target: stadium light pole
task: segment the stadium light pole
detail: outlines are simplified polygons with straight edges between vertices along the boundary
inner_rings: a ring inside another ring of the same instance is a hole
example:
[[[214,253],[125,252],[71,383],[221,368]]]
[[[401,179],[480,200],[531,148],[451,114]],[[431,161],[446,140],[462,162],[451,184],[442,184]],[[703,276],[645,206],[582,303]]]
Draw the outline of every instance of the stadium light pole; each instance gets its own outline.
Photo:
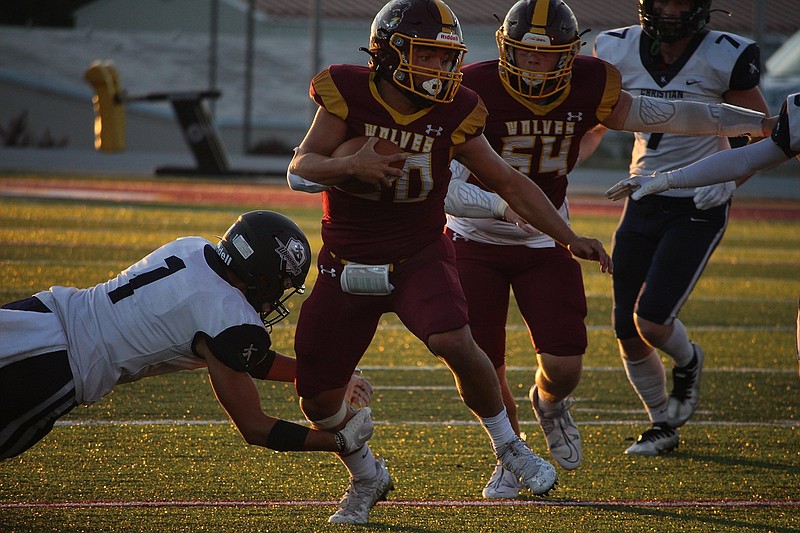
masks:
[[[313,2],[310,23],[311,44],[310,49],[310,67],[311,71],[308,79],[311,80],[319,71],[321,67],[321,24],[322,0],[312,0]],[[317,108],[310,100],[307,105],[309,110],[309,124],[312,119]]]
[[[243,115],[243,142],[242,150],[245,155],[250,151],[251,136],[252,108],[254,46],[255,6],[255,0],[249,0],[248,5],[246,31],[245,70],[244,104]]]
[[[209,78],[208,82],[210,91],[214,91],[217,89],[218,45],[219,23],[219,0],[211,0],[209,23],[209,70],[208,74]],[[215,118],[215,102],[213,98],[209,104],[211,116]]]
[[[760,1],[762,2],[755,2],[755,17],[754,40],[758,43],[763,43],[765,35],[765,28],[766,6],[765,7],[766,2]]]

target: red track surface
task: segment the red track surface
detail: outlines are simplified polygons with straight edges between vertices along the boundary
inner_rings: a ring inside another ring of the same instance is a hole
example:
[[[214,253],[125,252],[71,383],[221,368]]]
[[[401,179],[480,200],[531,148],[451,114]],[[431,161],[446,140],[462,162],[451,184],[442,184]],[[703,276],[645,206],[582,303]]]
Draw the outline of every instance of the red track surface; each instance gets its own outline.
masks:
[[[273,181],[251,182],[106,179],[46,178],[0,178],[0,197],[18,197],[95,200],[110,202],[125,202],[221,205],[320,206],[320,196],[292,191],[280,182]],[[733,218],[781,219],[791,220],[800,219],[800,202],[789,200],[760,200],[740,197],[734,203],[731,213]],[[621,212],[622,204],[609,201],[601,196],[584,196],[571,196],[571,211],[575,214],[617,214]]]

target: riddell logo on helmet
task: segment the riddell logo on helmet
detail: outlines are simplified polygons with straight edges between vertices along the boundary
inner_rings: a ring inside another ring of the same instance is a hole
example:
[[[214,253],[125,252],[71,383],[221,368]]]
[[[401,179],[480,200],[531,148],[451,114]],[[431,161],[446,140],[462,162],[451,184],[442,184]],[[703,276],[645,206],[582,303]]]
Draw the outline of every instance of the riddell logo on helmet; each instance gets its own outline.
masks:
[[[230,266],[231,262],[232,262],[232,258],[224,249],[221,245],[220,245],[216,247],[216,251],[219,256],[222,260],[226,266]]]
[[[530,33],[526,33],[523,38],[521,42],[528,44],[539,45],[550,45],[552,40],[546,35],[534,34]]]
[[[460,43],[461,41],[458,35],[452,33],[440,32],[437,36],[436,41],[444,41],[456,43]]]

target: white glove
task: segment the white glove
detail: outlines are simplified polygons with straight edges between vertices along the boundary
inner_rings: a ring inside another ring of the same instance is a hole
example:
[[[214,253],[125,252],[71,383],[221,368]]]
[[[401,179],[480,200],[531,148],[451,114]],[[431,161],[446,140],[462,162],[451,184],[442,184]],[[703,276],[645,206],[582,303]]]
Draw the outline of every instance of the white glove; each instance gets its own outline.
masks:
[[[371,411],[368,407],[358,411],[348,422],[345,427],[336,434],[337,440],[340,446],[339,454],[349,454],[361,448],[373,435],[374,427],[371,417]]]
[[[349,382],[345,392],[345,400],[353,407],[357,409],[364,408],[370,404],[372,396],[373,388],[368,380],[362,376],[360,370],[356,369]]]
[[[638,200],[642,197],[650,194],[654,194],[668,190],[670,188],[667,176],[660,172],[656,172],[654,175],[642,176],[632,176],[619,182],[610,188],[605,193],[606,197],[615,201],[622,199],[630,195],[633,200]]]
[[[736,184],[733,180],[726,182],[697,188],[693,198],[694,203],[697,208],[701,210],[709,209],[723,204],[729,200],[736,188]]]

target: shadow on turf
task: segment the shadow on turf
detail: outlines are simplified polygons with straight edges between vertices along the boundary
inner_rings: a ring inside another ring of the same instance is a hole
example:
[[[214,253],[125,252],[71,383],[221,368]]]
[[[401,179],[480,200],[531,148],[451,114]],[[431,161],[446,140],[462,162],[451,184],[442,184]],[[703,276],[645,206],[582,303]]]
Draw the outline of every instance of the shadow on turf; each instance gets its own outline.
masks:
[[[681,522],[686,522],[687,530],[691,527],[692,523],[701,522],[709,524],[709,531],[736,530],[782,532],[796,531],[795,529],[777,526],[773,524],[767,523],[741,522],[742,521],[719,518],[712,518],[704,516],[698,516],[696,512],[704,510],[699,508],[687,508],[682,514],[674,511],[643,508],[615,506],[611,505],[597,508],[597,510],[606,512],[611,511],[622,514],[629,513],[641,516],[656,517],[670,520],[672,530],[677,531],[685,530],[680,526]],[[690,514],[686,514],[687,510]]]
[[[761,469],[766,469],[780,471],[784,471],[791,466],[784,462],[776,461],[770,462],[759,460],[754,460],[736,456],[731,456],[693,453],[683,450],[669,455],[676,458],[689,459],[695,461],[713,463],[726,466],[738,466]]]

